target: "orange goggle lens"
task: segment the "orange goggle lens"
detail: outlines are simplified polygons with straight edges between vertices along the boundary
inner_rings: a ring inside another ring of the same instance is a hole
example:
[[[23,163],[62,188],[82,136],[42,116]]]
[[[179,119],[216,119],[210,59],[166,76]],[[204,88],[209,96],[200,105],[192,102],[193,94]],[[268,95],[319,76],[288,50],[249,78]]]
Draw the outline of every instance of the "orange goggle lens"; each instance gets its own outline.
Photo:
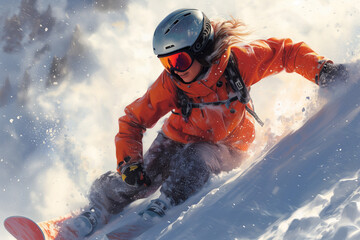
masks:
[[[161,62],[165,68],[169,73],[172,70],[180,72],[183,72],[189,69],[191,66],[193,62],[193,58],[191,57],[189,53],[185,52],[178,52],[180,53],[176,53],[169,56],[161,57],[159,58]]]

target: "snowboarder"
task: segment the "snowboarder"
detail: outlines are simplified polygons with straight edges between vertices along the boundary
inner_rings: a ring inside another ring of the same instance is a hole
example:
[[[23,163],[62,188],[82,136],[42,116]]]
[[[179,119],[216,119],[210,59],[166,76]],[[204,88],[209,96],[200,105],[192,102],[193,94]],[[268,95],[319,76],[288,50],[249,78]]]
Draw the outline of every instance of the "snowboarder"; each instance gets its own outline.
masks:
[[[182,203],[202,188],[212,174],[217,174],[223,171],[229,171],[239,166],[246,157],[246,152],[255,137],[254,125],[256,120],[262,124],[254,111],[248,89],[254,84],[266,77],[284,70],[297,73],[322,87],[329,85],[334,81],[346,81],[347,71],[344,65],[336,64],[317,54],[303,42],[294,43],[289,39],[281,39],[273,38],[246,43],[242,40],[248,33],[243,30],[245,25],[240,21],[235,19],[219,22],[209,20],[204,13],[196,9],[179,9],[169,14],[156,28],[153,39],[153,49],[165,69],[144,95],[136,100],[125,108],[125,115],[119,118],[119,131],[115,137],[117,164],[117,171],[106,173],[94,182],[90,190],[89,199],[90,203],[79,216],[70,219],[65,222],[64,231],[69,230],[80,238],[92,233],[98,224],[105,224],[111,214],[117,214],[133,201],[150,195],[160,188],[161,196],[152,202],[142,213],[144,218],[163,216],[169,208]],[[162,129],[144,156],[142,146],[142,137],[146,129],[152,127],[162,117],[171,111],[172,113],[163,125]]]

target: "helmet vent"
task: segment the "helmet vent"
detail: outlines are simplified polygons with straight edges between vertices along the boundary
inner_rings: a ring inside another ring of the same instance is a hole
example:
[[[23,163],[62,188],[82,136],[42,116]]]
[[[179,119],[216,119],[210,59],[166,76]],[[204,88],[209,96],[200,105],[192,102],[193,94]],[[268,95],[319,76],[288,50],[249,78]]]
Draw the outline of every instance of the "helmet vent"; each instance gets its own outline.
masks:
[[[187,16],[191,15],[191,13],[187,13],[185,14],[181,17],[179,18],[181,19],[176,19],[169,28],[165,31],[165,35],[169,33],[172,28],[183,18]]]
[[[165,35],[169,33],[172,28],[180,21],[178,19],[174,21],[170,27],[166,30]]]

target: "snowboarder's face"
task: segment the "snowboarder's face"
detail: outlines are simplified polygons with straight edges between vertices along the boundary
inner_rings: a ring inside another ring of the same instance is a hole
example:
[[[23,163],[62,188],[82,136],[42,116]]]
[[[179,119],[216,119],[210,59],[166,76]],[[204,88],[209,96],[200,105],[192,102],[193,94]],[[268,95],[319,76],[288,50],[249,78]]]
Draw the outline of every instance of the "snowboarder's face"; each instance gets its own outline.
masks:
[[[202,65],[196,60],[194,60],[194,61],[190,68],[187,70],[183,72],[174,71],[177,75],[181,77],[183,81],[189,83],[187,82],[192,82],[195,78],[200,72],[202,68]]]

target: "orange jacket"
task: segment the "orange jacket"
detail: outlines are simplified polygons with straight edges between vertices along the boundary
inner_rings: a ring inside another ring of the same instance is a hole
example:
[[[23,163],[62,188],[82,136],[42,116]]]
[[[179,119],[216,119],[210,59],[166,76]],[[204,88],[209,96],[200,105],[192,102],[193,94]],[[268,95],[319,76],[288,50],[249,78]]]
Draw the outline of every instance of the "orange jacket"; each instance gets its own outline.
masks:
[[[272,38],[267,40],[260,40],[244,45],[229,48],[221,58],[213,64],[203,78],[188,84],[182,83],[174,79],[164,70],[155,82],[150,86],[145,95],[136,100],[125,108],[125,115],[119,119],[119,131],[115,138],[117,162],[121,162],[126,158],[133,162],[142,160],[142,136],[146,129],[151,127],[163,116],[172,110],[179,113],[180,109],[177,106],[176,92],[179,87],[196,103],[203,102],[212,102],[229,99],[230,89],[223,74],[227,64],[230,51],[234,53],[240,73],[245,83],[249,87],[265,77],[275,74],[285,69],[288,72],[297,72],[314,83],[325,61],[324,57],[318,55],[303,42],[294,44],[290,39],[280,39]],[[254,139],[254,119],[245,111],[245,107],[241,102],[236,101],[231,103],[229,108],[223,105],[217,106],[208,106],[201,109],[194,107],[187,123],[181,115],[171,114],[162,127],[163,133],[169,138],[179,142],[186,143],[200,141],[220,142],[232,145],[242,150],[246,151]]]

